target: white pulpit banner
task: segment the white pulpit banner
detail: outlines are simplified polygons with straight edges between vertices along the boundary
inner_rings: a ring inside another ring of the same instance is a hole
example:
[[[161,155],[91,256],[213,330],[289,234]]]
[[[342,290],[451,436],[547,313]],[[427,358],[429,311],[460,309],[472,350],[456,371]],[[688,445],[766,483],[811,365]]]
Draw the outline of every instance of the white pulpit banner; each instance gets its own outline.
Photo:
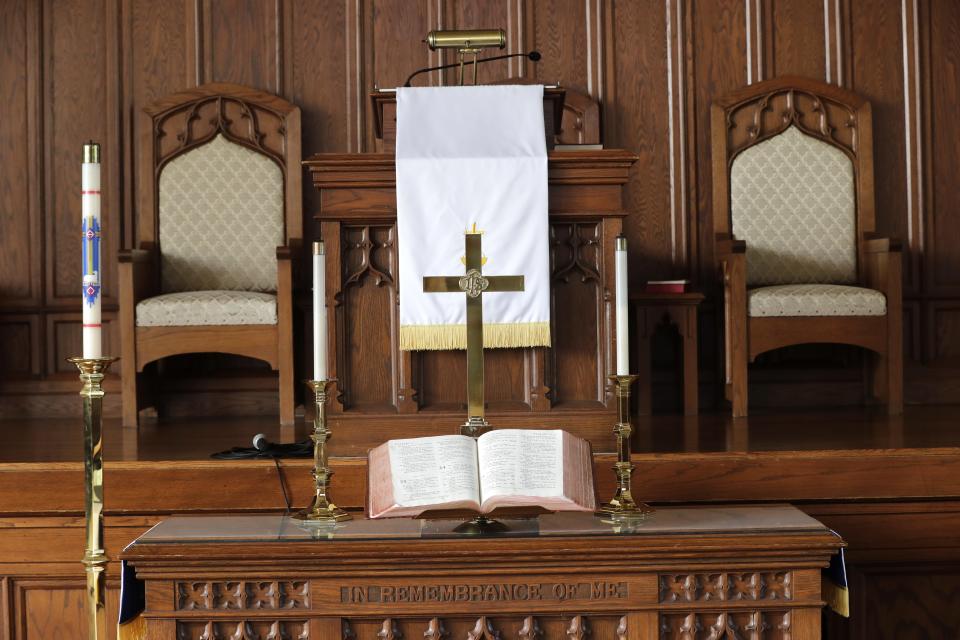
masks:
[[[483,293],[484,347],[550,346],[547,154],[545,140],[542,85],[496,85],[486,86],[399,88],[397,94],[396,178],[400,288],[400,348],[406,350],[466,348],[466,295],[454,293],[424,293],[422,279],[426,276],[464,275],[464,233],[469,230],[482,233],[483,275],[524,275],[526,288],[521,292],[495,292]]]

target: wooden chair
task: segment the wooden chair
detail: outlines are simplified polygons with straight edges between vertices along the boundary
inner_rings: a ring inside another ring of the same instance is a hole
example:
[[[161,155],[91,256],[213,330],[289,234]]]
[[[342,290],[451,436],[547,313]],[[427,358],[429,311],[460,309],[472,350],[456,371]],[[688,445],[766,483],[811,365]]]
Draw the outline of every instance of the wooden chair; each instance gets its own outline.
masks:
[[[279,412],[282,425],[294,423],[292,316],[292,266],[301,235],[300,109],[279,97],[238,85],[215,82],[166,97],[145,109],[139,124],[140,161],[135,249],[121,252],[119,262],[123,425],[136,426],[143,389],[138,396],[137,378],[147,364],[165,357],[184,353],[215,352],[242,355],[266,361],[279,373]]]
[[[749,86],[714,102],[711,113],[713,208],[716,254],[724,285],[726,394],[736,417],[748,415],[748,363],[765,351],[801,343],[840,343],[861,346],[875,353],[869,388],[878,399],[886,402],[890,415],[902,413],[902,328],[901,257],[899,245],[874,233],[875,223],[871,106],[865,99],[838,87],[800,77],[782,77]]]

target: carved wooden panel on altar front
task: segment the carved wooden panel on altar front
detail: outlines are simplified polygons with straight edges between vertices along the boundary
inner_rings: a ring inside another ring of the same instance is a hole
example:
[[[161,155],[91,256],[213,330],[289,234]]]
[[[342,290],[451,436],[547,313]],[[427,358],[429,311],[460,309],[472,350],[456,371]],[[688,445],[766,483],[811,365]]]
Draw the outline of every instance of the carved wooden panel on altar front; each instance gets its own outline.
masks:
[[[365,359],[380,363],[390,363],[398,329],[395,322],[398,297],[396,278],[396,226],[377,225],[359,226],[344,226],[340,236],[340,289],[334,300],[337,334],[337,361],[342,363],[338,373],[337,407],[341,410],[345,408],[387,411],[398,411],[399,403],[390,375],[373,375],[355,359],[349,356],[354,353],[363,353]]]
[[[601,253],[603,243],[601,225],[595,221],[551,225],[551,313],[553,337],[557,344],[566,345],[571,353],[595,354],[598,359],[603,359],[606,304]],[[576,405],[603,401],[606,384],[604,372],[596,367],[583,366],[582,359],[566,357],[561,350],[551,350],[548,373],[553,405]]]
[[[399,350],[399,290],[393,157],[385,154],[315,155],[306,163],[321,194],[321,210],[315,214],[326,246],[330,368],[337,385],[328,412],[336,435],[331,442],[334,455],[361,455],[389,438],[455,433],[466,413],[466,365],[463,351],[404,352]],[[614,399],[606,380],[613,367],[613,243],[623,224],[622,186],[635,156],[620,150],[551,153],[549,179],[552,347],[548,348],[494,349],[485,351],[485,389],[488,418],[495,427],[561,427],[590,440],[595,451],[610,451],[613,445]]]

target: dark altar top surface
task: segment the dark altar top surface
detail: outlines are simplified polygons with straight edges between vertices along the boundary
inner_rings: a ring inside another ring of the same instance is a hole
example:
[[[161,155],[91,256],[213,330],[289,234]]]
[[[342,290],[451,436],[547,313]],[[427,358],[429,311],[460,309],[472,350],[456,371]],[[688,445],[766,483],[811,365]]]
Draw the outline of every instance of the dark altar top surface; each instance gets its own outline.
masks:
[[[137,539],[132,546],[152,544],[251,543],[318,541],[498,538],[539,537],[584,537],[689,535],[740,536],[756,533],[802,535],[828,533],[826,527],[798,509],[789,505],[710,507],[662,507],[643,519],[619,524],[589,513],[573,512],[544,514],[533,518],[500,518],[509,528],[504,532],[477,534],[460,533],[453,530],[463,521],[452,519],[410,519],[404,518],[372,520],[360,518],[338,524],[335,528],[306,525],[286,515],[240,515],[172,517],[161,522]]]

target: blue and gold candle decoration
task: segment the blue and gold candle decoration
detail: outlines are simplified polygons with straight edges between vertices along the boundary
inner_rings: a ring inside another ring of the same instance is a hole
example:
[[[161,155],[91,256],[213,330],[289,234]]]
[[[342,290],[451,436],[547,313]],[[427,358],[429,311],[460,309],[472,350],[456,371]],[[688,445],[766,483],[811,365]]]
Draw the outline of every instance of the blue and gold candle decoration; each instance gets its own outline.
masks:
[[[83,145],[82,186],[82,306],[83,358],[98,358],[102,356],[101,293],[101,206],[100,145],[92,142]]]
[[[92,307],[98,299],[100,287],[99,282],[100,246],[100,228],[99,221],[91,215],[83,219],[83,261],[84,301],[87,306]]]

